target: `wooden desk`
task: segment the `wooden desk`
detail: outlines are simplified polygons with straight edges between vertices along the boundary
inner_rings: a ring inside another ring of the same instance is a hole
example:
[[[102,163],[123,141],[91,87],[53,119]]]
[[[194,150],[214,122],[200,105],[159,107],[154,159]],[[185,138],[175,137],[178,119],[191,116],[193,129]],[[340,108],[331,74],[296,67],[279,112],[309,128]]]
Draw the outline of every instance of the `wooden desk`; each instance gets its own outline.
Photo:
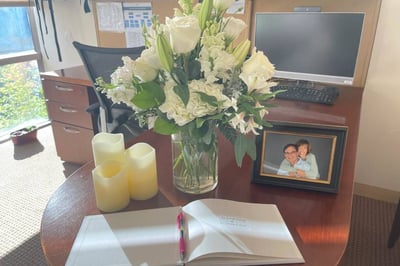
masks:
[[[335,265],[339,263],[347,244],[349,234],[353,191],[354,169],[362,92],[361,88],[344,88],[341,93],[335,106],[327,106],[289,101],[276,100],[280,107],[271,109],[268,119],[336,125],[345,125],[349,127],[342,172],[339,193],[333,194],[256,184],[250,183],[252,164],[251,160],[246,157],[241,169],[236,166],[233,156],[233,147],[224,138],[220,138],[219,173],[219,184],[215,190],[206,194],[199,196],[185,194],[174,188],[172,183],[171,148],[169,137],[157,135],[151,132],[146,132],[134,141],[146,141],[157,149],[157,162],[159,182],[159,192],[155,198],[147,201],[132,201],[126,210],[133,210],[185,204],[195,199],[210,197],[229,199],[246,202],[267,203],[272,203],[277,205],[296,243],[305,259],[306,263],[301,265]],[[64,265],[84,216],[101,213],[96,207],[91,174],[94,164],[89,162],[70,176],[60,188],[52,195],[44,212],[41,227],[41,244],[47,260],[50,265]]]

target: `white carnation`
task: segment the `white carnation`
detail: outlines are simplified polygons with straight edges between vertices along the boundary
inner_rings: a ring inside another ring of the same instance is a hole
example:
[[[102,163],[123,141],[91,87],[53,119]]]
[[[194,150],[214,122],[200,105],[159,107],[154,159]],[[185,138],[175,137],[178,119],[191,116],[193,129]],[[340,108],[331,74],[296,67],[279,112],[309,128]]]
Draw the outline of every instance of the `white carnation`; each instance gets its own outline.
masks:
[[[211,83],[215,82],[220,79],[224,81],[228,79],[231,75],[231,71],[235,66],[235,59],[233,55],[224,50],[224,40],[222,35],[218,35],[216,36],[207,36],[203,41],[204,46],[201,51],[199,56],[199,60],[201,64],[201,69],[204,73],[207,83]]]
[[[124,56],[123,58],[122,56],[123,66],[118,67],[111,75],[111,83],[115,85],[122,84],[120,83],[125,84],[129,83],[130,84],[133,77],[133,70],[135,66],[135,62],[130,57],[126,56]]]
[[[136,90],[134,90],[130,88],[126,88],[125,86],[121,85],[113,89],[107,91],[107,95],[113,102],[118,103],[124,103],[136,110],[140,109],[134,105],[131,101],[131,100],[136,94]]]

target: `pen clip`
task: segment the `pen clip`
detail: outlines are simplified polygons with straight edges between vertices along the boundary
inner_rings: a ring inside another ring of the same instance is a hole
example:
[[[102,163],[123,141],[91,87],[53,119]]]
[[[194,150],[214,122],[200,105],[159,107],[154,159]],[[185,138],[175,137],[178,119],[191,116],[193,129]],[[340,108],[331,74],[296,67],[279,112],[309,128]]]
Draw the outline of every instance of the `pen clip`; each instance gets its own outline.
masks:
[[[177,217],[177,224],[179,229],[182,230],[184,229],[184,217],[183,212],[184,211],[180,210]]]

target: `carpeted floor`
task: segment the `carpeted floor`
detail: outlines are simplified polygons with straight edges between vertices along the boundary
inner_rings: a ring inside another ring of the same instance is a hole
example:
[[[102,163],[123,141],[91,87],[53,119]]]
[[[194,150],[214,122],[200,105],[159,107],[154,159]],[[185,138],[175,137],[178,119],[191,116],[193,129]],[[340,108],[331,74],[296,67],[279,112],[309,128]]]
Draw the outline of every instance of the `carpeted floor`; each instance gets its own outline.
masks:
[[[387,243],[396,210],[396,204],[389,203],[368,198],[359,196],[354,196],[353,200],[352,219],[348,245],[345,253],[339,266],[400,266],[400,238],[392,249],[387,249]]]
[[[0,234],[1,238],[0,245],[0,266],[17,265],[36,265],[41,266],[46,264],[44,256],[41,249],[39,232],[42,213],[50,196],[65,179],[80,166],[78,165],[66,163],[57,158],[51,127],[48,126],[38,131],[38,141],[20,146],[14,146],[11,141],[0,143],[0,160],[1,164],[0,177]],[[350,236],[347,250],[339,266],[400,266],[400,239],[392,249],[387,248],[387,240],[397,205],[354,195],[352,220]]]
[[[7,141],[0,144],[0,213],[0,234],[1,238],[0,245],[0,265],[46,265],[44,257],[41,249],[39,232],[42,213],[50,196],[64,181],[66,177],[73,173],[80,166],[75,164],[66,163],[62,161],[57,157],[51,127],[47,126],[39,130],[37,136],[39,141],[15,147],[11,141]]]

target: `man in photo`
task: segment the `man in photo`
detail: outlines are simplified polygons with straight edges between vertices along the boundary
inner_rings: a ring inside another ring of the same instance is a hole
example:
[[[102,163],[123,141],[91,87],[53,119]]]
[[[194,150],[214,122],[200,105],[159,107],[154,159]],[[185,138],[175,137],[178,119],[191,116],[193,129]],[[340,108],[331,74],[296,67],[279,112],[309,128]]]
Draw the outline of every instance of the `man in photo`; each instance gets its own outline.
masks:
[[[278,175],[282,175],[294,177],[305,177],[305,170],[303,169],[309,169],[309,166],[306,161],[301,160],[298,156],[298,149],[296,145],[297,144],[289,143],[284,146],[283,150],[285,159],[281,162],[280,166],[277,172]]]
[[[281,163],[278,171],[277,172],[278,175],[283,175],[287,176],[304,178],[317,179],[319,178],[319,173],[315,155],[310,152],[310,143],[306,140],[303,139],[294,144],[291,143],[284,146],[283,150],[285,159]]]

